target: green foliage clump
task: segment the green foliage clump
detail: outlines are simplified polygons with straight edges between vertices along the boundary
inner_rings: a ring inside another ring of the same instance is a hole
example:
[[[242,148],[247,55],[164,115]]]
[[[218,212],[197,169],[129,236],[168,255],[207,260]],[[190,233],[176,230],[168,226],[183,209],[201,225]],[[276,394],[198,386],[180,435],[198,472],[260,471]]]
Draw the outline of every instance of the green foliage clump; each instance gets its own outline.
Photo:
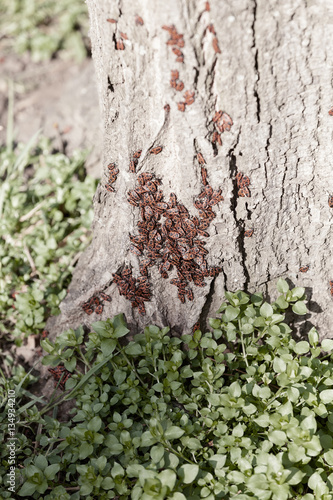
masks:
[[[20,145],[14,150],[9,147],[0,147],[0,175],[1,179],[0,194],[0,327],[2,335],[11,333],[19,340],[24,334],[37,333],[43,329],[48,316],[58,314],[59,304],[65,295],[78,254],[86,247],[89,241],[89,228],[93,218],[92,198],[96,188],[97,181],[85,174],[84,163],[86,152],[75,152],[71,158],[61,153],[52,153],[50,141],[45,138],[40,138],[36,147],[32,151],[32,141],[26,146]]]
[[[2,35],[7,40],[7,44],[20,54],[30,51],[32,60],[36,62],[50,59],[54,57],[73,58],[80,61],[87,57],[89,50],[88,27],[88,16],[86,4],[83,0],[2,0],[0,4],[0,27]]]
[[[333,340],[325,339],[320,346],[315,328],[309,332],[307,341],[295,341],[285,320],[285,312],[291,309],[297,314],[305,314],[304,289],[297,287],[290,290],[286,281],[278,280],[280,296],[273,304],[266,303],[260,293],[228,292],[216,318],[209,320],[213,332],[196,331],[193,336],[169,337],[168,328],[148,327],[129,342],[121,338],[129,333],[122,315],[92,324],[93,331],[86,335],[82,327],[64,332],[53,342],[47,339],[41,342],[47,354],[42,363],[53,366],[62,365],[73,375],[66,382],[66,392],[43,405],[34,404],[33,399],[20,407],[19,460],[24,467],[19,473],[18,495],[22,497],[75,500],[82,498],[149,500],[223,499],[294,500],[331,500],[333,496]],[[63,402],[75,398],[75,406],[65,424],[46,414]],[[6,467],[6,454],[2,452],[0,475]]]

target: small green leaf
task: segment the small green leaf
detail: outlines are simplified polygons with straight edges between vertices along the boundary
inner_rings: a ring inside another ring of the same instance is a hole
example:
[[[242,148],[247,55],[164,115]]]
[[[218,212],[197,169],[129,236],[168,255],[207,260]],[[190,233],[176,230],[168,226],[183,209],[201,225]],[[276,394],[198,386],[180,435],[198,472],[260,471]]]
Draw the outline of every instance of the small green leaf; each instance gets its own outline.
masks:
[[[225,316],[227,321],[232,321],[237,318],[240,312],[240,309],[237,307],[235,307],[228,305],[224,312]]]
[[[292,309],[295,314],[300,315],[304,315],[307,313],[307,309],[305,305],[304,301],[298,301],[294,304],[292,305]]]
[[[294,347],[294,352],[297,354],[304,354],[308,352],[309,352],[310,346],[308,342],[306,341],[299,341]]]
[[[271,305],[266,302],[264,302],[260,308],[260,315],[264,318],[268,318],[272,317],[273,313],[273,309]]]
[[[287,293],[289,289],[289,285],[288,284],[284,279],[280,278],[277,282],[277,290],[281,293]]]
[[[325,404],[333,403],[333,391],[332,389],[328,389],[320,392],[319,396],[322,402]]]
[[[48,462],[45,456],[41,455],[38,455],[35,459],[34,464],[35,462],[35,466],[39,468],[40,470],[44,471],[44,469],[48,466]]]
[[[329,339],[324,339],[323,341],[322,339],[321,346],[322,350],[326,351],[324,352],[329,352],[333,350],[333,340]]]
[[[199,470],[199,466],[195,464],[185,464],[181,466],[180,466],[178,470],[178,475],[183,483],[186,484],[191,484],[196,478],[198,474]]]
[[[102,352],[105,357],[109,357],[113,352],[116,347],[117,343],[118,342],[114,339],[103,339],[101,342],[101,350]]]
[[[164,437],[169,440],[171,440],[179,438],[185,433],[185,431],[179,427],[175,426],[170,426],[170,427],[166,429],[164,433]]]
[[[308,335],[309,341],[311,346],[316,347],[318,343],[319,339],[319,337],[318,333],[314,327],[309,331]]]

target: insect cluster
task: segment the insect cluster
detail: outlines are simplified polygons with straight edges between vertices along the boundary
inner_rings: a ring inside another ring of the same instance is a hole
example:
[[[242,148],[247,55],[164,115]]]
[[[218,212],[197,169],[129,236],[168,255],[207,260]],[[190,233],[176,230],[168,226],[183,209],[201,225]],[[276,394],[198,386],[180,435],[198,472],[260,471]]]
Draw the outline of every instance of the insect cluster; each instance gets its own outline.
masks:
[[[171,73],[170,86],[176,90],[177,91],[182,91],[184,88],[184,84],[182,81],[178,81],[179,77],[179,73],[178,70],[171,70]]]
[[[66,370],[64,366],[58,366],[54,368],[49,368],[48,370],[52,375],[54,379],[54,387],[60,386],[59,387],[61,390],[65,390],[65,384],[67,380],[71,377],[71,373],[67,370]]]
[[[230,131],[231,127],[233,124],[233,122],[230,116],[225,112],[221,110],[215,112],[215,114],[212,120],[215,129],[212,135],[211,141],[213,144],[217,142],[220,145],[222,145],[221,134],[225,131]]]
[[[135,279],[132,275],[132,268],[129,266],[125,266],[122,271],[120,271],[117,273],[113,274],[113,280],[117,285],[120,295],[124,295],[130,301],[133,308],[137,307],[140,314],[142,315],[146,313],[144,302],[150,300],[151,295],[150,291],[150,287],[147,276],[142,275]]]
[[[130,165],[129,166],[130,172],[135,173],[136,171],[137,164],[142,152],[142,150],[137,150],[139,151],[134,152],[130,161]]]
[[[119,170],[114,163],[110,163],[107,167],[109,174],[108,182],[105,184],[105,188],[110,192],[114,192],[115,191],[112,185],[115,181],[116,181]]]
[[[94,312],[99,315],[102,314],[103,310],[103,302],[109,302],[111,301],[111,297],[103,292],[98,292],[100,293],[95,294],[86,302],[81,305],[81,307],[86,314],[90,315]]]
[[[199,217],[191,216],[185,206],[179,203],[175,194],[171,193],[168,202],[164,201],[164,195],[160,187],[160,182],[152,173],[143,173],[138,176],[138,187],[128,192],[128,201],[131,205],[139,208],[141,219],[138,223],[138,236],[130,235],[131,244],[130,251],[139,257],[145,253],[144,259],[140,263],[140,274],[144,277],[145,297],[142,296],[142,288],[137,292],[138,284],[132,279],[131,283],[127,277],[116,278],[119,284],[120,292],[125,295],[131,293],[127,298],[131,299],[133,307],[150,298],[148,283],[148,268],[157,263],[162,278],[167,279],[174,266],[178,275],[169,282],[178,287],[178,299],[184,304],[186,298],[193,301],[193,292],[188,286],[190,282],[199,287],[205,286],[204,277],[215,277],[222,269],[218,267],[209,268],[206,261],[207,250],[203,241],[199,240],[199,236],[206,237],[210,236],[206,230],[215,216],[212,207],[224,199],[220,190],[215,191],[207,182],[194,204],[199,212]],[[143,306],[138,310],[143,312]]]
[[[170,36],[169,40],[167,41],[167,45],[174,45],[179,46],[171,48],[173,52],[176,56],[176,62],[184,63],[184,56],[182,51],[177,47],[183,48],[185,44],[183,39],[183,35],[178,33],[174,25],[168,26],[163,25],[161,28],[169,32]],[[176,103],[179,111],[183,112],[186,110],[186,106],[194,103],[195,99],[195,92],[187,90],[184,94],[184,101]],[[177,91],[181,91],[184,89],[184,85],[183,81],[179,80],[179,74],[178,70],[171,70],[170,86]]]
[[[172,48],[173,53],[176,55],[176,62],[184,63],[184,56],[180,48],[183,48],[185,45],[183,38],[183,34],[179,34],[176,29],[174,25],[168,26],[165,25],[161,28],[169,32],[170,37],[168,41],[166,43],[167,45],[171,45],[178,46]]]
[[[248,187],[250,184],[250,179],[242,173],[238,172],[236,176],[237,186],[239,188],[238,192],[238,196],[243,197],[251,197],[250,189],[249,191]]]

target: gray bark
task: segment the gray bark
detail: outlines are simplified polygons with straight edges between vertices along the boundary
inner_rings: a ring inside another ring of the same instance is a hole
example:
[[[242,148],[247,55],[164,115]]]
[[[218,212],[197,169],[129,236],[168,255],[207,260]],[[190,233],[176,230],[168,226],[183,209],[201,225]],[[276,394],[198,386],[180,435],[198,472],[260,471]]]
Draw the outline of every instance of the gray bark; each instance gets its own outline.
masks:
[[[192,0],[140,1],[87,0],[91,23],[91,36],[99,96],[104,125],[104,152],[103,175],[94,199],[95,215],[92,243],[79,262],[58,322],[60,328],[99,320],[97,315],[86,316],[79,305],[100,289],[111,295],[113,301],[105,305],[101,319],[123,312],[134,331],[150,323],[171,327],[174,332],[188,333],[200,316],[203,327],[207,317],[213,316],[223,300],[225,290],[263,291],[273,300],[276,296],[275,285],[279,277],[288,278],[292,284],[306,287],[311,317],[296,324],[303,332],[313,324],[317,326],[322,337],[329,335],[333,324],[332,298],[328,280],[333,280],[332,257],[332,210],[328,205],[328,196],[333,193],[332,164],[332,141],[333,119],[328,113],[332,105],[333,8],[330,1],[284,0],[210,0],[210,11],[205,10],[205,2]],[[129,234],[136,235],[140,210],[127,202],[127,192],[135,188],[138,174],[151,171],[160,179],[166,202],[173,191],[193,216],[198,215],[193,203],[202,189],[199,165],[196,158],[198,151],[205,157],[209,181],[214,189],[221,188],[225,200],[212,207],[216,215],[209,228],[209,238],[202,238],[209,252],[206,259],[210,266],[221,266],[224,271],[214,278],[205,278],[205,288],[192,286],[195,301],[182,304],[177,297],[177,288],[169,283],[176,275],[174,269],[166,280],[161,278],[156,266],[149,269],[152,297],[146,304],[146,315],[141,316],[125,297],[120,296],[112,277],[125,263],[132,265],[134,277],[139,275],[139,259],[129,251]],[[214,147],[211,142],[212,118],[217,110],[227,111],[234,123],[230,131],[222,134],[222,146]],[[186,90],[195,90],[195,102],[182,113],[176,108],[183,95],[170,87],[170,73],[177,68]],[[173,25],[184,35],[184,64],[177,63],[171,46],[166,44],[169,36],[161,25]],[[251,197],[239,197],[235,177],[238,171],[249,177]],[[112,194],[104,188],[108,178],[107,165],[114,161],[120,171]],[[142,148],[136,175],[129,171],[130,154]],[[215,53],[212,43],[214,36],[207,28],[213,22],[221,53]],[[125,50],[115,50],[115,40],[119,39],[121,32],[126,33]],[[148,154],[149,148],[162,144],[163,152],[156,156]],[[244,229],[255,228],[252,238],[244,238]],[[135,25],[135,14],[143,18],[144,26]],[[299,273],[299,267],[309,264],[306,274]],[[167,102],[171,108],[169,115],[162,109]],[[118,20],[117,25],[106,22],[107,17]]]

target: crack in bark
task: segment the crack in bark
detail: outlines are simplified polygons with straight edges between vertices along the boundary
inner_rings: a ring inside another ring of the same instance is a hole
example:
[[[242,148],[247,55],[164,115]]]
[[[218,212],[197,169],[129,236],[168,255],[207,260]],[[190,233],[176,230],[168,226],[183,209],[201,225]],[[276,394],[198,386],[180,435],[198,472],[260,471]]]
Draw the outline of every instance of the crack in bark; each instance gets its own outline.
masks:
[[[199,315],[199,320],[200,326],[204,325],[206,329],[207,327],[207,317],[213,301],[215,280],[217,278],[213,278],[211,283],[210,286],[208,293],[207,293],[205,302],[201,310],[200,317]]]
[[[253,43],[251,47],[255,49],[254,58],[254,65],[255,73],[257,77],[256,81],[254,85],[253,93],[256,100],[257,113],[256,111],[258,123],[260,122],[260,113],[261,109],[260,102],[260,98],[258,92],[258,83],[260,79],[260,76],[258,60],[258,49],[256,41],[256,30],[255,26],[256,22],[257,6],[257,0],[253,0],[253,11],[252,9],[253,17],[253,22],[251,27],[252,31],[252,35]]]
[[[247,256],[244,243],[244,232],[242,227],[236,239],[238,247],[239,254],[241,255],[241,263],[243,270],[245,278],[244,291],[248,291],[248,286],[250,282],[250,276],[246,264]],[[244,221],[242,218],[241,220],[237,219],[236,211],[238,196],[238,188],[235,182],[233,182],[233,186],[232,195],[230,201],[230,205],[231,211],[237,227],[244,226]],[[237,138],[235,146],[231,149],[229,151],[227,156],[230,158],[229,164],[230,174],[231,178],[235,177],[238,170],[236,157],[234,152],[238,144],[241,130],[240,128]],[[246,205],[246,209],[250,219],[252,214]]]

